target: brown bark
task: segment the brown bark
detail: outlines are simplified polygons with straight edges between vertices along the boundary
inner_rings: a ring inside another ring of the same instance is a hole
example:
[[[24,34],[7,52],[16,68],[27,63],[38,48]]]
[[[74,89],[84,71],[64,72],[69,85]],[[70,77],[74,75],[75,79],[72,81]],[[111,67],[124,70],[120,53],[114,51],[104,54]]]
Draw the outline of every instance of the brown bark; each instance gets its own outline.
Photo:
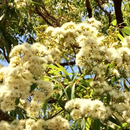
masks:
[[[93,17],[92,16],[92,10],[89,0],[86,0],[86,6],[88,13],[89,18]]]
[[[4,113],[0,108],[0,121],[4,120],[5,121],[9,121],[9,117],[10,118],[8,114]]]
[[[114,4],[115,12],[117,23],[118,24],[123,23],[123,15],[121,10],[121,6],[122,0],[113,0]]]

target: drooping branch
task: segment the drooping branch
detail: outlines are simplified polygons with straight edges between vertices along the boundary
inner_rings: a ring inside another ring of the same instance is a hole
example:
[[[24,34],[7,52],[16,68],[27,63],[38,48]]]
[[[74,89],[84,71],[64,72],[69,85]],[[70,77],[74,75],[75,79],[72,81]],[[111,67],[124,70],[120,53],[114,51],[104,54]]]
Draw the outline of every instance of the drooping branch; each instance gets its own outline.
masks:
[[[112,20],[111,15],[107,10],[106,10],[102,7],[99,0],[95,0],[95,1],[101,10],[108,16],[109,22],[109,27]]]
[[[118,26],[120,23],[123,23],[123,17],[121,9],[121,6],[122,0],[113,0],[114,3],[115,13]]]
[[[88,13],[89,18],[93,17],[92,16],[92,10],[89,0],[86,0],[86,6]]]

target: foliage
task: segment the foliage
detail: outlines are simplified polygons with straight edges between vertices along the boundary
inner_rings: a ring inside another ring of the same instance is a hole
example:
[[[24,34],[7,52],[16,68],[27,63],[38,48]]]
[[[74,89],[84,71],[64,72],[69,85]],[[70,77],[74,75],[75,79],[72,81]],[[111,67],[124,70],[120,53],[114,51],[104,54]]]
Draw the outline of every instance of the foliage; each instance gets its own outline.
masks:
[[[0,6],[0,49],[1,59],[5,58],[9,63],[8,67],[4,67],[0,65],[0,118],[0,129],[3,130],[7,129],[8,130],[32,130],[36,129],[41,130],[92,130],[123,130],[130,129],[130,93],[129,82],[130,73],[129,69],[130,65],[130,35],[130,26],[123,26],[121,22],[118,26],[114,12],[111,16],[113,21],[109,24],[110,20],[107,11],[111,13],[113,12],[114,4],[112,1],[104,1],[100,0],[99,6],[97,0],[92,0],[90,3],[94,12],[94,18],[87,19],[88,15],[84,0],[79,1],[69,0],[7,0],[2,2]],[[129,17],[125,16],[129,14],[128,0],[123,0],[122,10],[124,14],[124,21],[129,24]],[[23,40],[29,43],[22,43]]]

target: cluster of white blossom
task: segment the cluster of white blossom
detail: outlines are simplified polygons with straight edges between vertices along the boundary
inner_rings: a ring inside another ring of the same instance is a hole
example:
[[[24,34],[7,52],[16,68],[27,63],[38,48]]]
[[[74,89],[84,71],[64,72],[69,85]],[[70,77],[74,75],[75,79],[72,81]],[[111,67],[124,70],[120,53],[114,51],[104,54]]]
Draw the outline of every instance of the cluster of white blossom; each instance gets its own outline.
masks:
[[[27,113],[31,116],[36,116],[39,111],[44,103],[44,101],[50,97],[52,95],[53,91],[53,85],[51,82],[43,80],[43,74],[45,70],[45,64],[47,63],[47,59],[43,56],[47,53],[43,45],[41,45],[38,43],[31,45],[27,43],[24,43],[24,44],[16,46],[13,48],[10,54],[10,62],[8,67],[2,67],[0,70],[0,81],[1,79],[0,89],[1,93],[0,94],[0,106],[1,110],[6,111],[10,111],[15,109],[15,103],[16,99],[20,99],[18,100],[20,101],[18,105],[27,111]],[[30,94],[31,85],[33,85],[36,84],[38,89],[34,89]],[[30,101],[26,98],[30,97]]]
[[[19,99],[19,103],[17,105],[26,111],[29,117],[36,117],[44,103],[44,101],[50,97],[53,93],[53,85],[51,82],[43,80],[43,76],[45,69],[45,64],[47,63],[46,50],[44,46],[38,43],[37,43],[31,45],[27,43],[24,43],[24,44],[16,46],[11,50],[10,57],[10,62],[8,67],[2,67],[1,65],[0,74],[0,82],[1,80],[0,89],[1,93],[0,94],[0,109],[4,111],[9,112],[12,110],[14,110],[16,106],[15,102],[18,98]],[[51,130],[66,130],[69,128],[69,124],[67,120],[66,120],[60,116],[57,116],[52,119],[45,121],[43,119],[39,119],[36,123],[33,119],[20,120],[16,120],[14,121],[10,124],[4,121],[0,121],[0,130],[24,130],[22,129],[30,130],[34,130],[36,129],[41,130],[45,130],[45,128],[47,128]],[[36,88],[32,91],[31,89],[31,85],[33,85],[36,84]]]
[[[5,121],[1,121],[0,124],[0,130],[43,130],[47,129],[52,130],[65,130],[69,129],[69,125],[68,121],[61,117],[61,116],[57,116],[51,119],[46,121],[42,119],[38,119],[36,122],[34,119],[16,120],[15,120],[9,124],[9,123]]]
[[[37,40],[43,39],[42,38],[43,36],[45,40],[44,40],[40,43],[43,44],[49,48],[51,50],[52,48],[56,48],[57,52],[55,54],[54,52],[54,57],[57,57],[58,61],[60,62],[61,57],[64,53],[68,55],[69,56],[70,54],[73,59],[75,54],[76,56],[76,64],[80,66],[83,66],[84,63],[82,62],[83,60],[83,54],[84,56],[84,60],[88,58],[86,55],[87,55],[91,52],[91,47],[95,48],[94,49],[93,51],[96,51],[94,56],[92,57],[96,57],[98,52],[95,47],[97,46],[96,44],[99,44],[103,37],[97,38],[98,32],[97,28],[101,25],[101,23],[93,18],[89,19],[84,22],[77,24],[73,22],[69,22],[64,24],[60,27],[56,27],[56,28],[51,26],[47,27],[45,26],[46,29],[44,33],[42,32],[39,34]],[[81,47],[80,51],[78,54],[79,48],[80,47]],[[93,44],[95,44],[96,45],[94,47]],[[90,58],[90,62],[92,61]],[[101,56],[100,58],[102,58]],[[37,29],[38,31],[38,28]]]
[[[47,121],[46,124],[48,128],[48,129],[53,130],[65,130],[69,129],[69,124],[68,120],[65,119],[60,116],[58,116],[54,117],[54,118]]]
[[[102,121],[108,118],[109,116],[110,114],[111,116],[111,111],[109,107],[104,106],[104,105],[101,101],[97,100],[85,99],[80,99],[76,98],[76,99],[71,100],[66,103],[65,108],[71,110],[72,110],[70,114],[74,120],[76,120],[84,116],[89,117],[91,117],[95,119],[101,119]]]
[[[129,98],[130,93],[121,91],[121,85],[112,83],[113,87],[108,84],[108,82],[112,82],[111,79],[115,77],[119,79],[121,75],[125,74],[125,78],[130,76],[130,36],[125,37],[123,41],[119,41],[117,37],[118,31],[113,32],[113,26],[108,30],[109,36],[103,36],[99,33],[98,29],[101,23],[92,18],[81,23],[77,24],[71,22],[63,24],[61,27],[47,27],[46,31],[43,34],[46,40],[41,43],[46,46],[50,49],[57,48],[59,53],[59,57],[64,54],[71,57],[71,60],[76,60],[76,65],[84,68],[94,76],[93,80],[90,84],[94,91],[95,97],[97,93],[99,94],[97,97],[98,99],[103,92],[105,99],[107,95],[110,95],[110,104],[111,110],[103,105],[104,102],[106,105],[106,101],[102,102],[98,101],[99,100],[94,101],[82,99],[76,99],[69,101],[66,105],[66,109],[73,109],[71,115],[75,121],[76,120],[84,115],[90,116],[94,118],[98,118],[103,120],[107,118],[110,114],[116,111],[120,113],[128,123],[129,121]],[[97,112],[97,108],[92,111],[93,106],[97,103],[102,104]],[[112,66],[114,67],[108,67],[108,65]],[[107,75],[106,72],[107,68],[108,70]],[[78,107],[75,105],[79,105]]]
[[[22,6],[24,7],[31,4],[32,2],[32,0],[14,0],[15,4],[16,2],[16,7],[19,8]]]

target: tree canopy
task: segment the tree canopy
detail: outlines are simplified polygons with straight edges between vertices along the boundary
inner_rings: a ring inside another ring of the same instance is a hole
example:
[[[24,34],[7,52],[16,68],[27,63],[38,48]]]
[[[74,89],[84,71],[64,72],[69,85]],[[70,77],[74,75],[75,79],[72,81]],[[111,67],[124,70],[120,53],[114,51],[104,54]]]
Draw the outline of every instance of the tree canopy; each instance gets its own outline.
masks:
[[[0,130],[84,130],[126,130],[130,129],[130,78],[129,80],[130,73],[129,69],[130,65],[130,26],[130,0],[47,0],[0,0],[0,59],[8,62],[8,67],[0,66]]]

